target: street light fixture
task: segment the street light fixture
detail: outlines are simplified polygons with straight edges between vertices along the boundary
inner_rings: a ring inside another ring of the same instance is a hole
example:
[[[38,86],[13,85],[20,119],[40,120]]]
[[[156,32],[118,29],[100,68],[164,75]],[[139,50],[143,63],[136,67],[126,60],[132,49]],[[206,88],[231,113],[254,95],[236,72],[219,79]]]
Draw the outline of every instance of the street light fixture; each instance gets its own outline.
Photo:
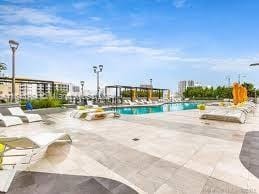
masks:
[[[252,63],[254,64],[250,64],[250,66],[259,66],[259,63]]]
[[[97,68],[97,66],[93,66],[94,73],[98,74],[97,75],[97,99],[99,99],[100,86],[99,85],[99,73],[102,72],[103,68],[103,65],[99,65]]]
[[[239,74],[238,75],[238,81],[239,85],[241,82],[241,78],[245,78],[247,76]]]
[[[9,40],[9,44],[12,51],[12,102],[15,102],[15,53],[19,45],[19,43],[18,42],[13,40]]]
[[[259,66],[259,63],[254,63],[249,65],[252,67],[257,66]],[[255,91],[255,101],[257,104],[257,97],[256,92],[256,88],[254,89]]]
[[[84,91],[83,90],[85,82],[84,81],[80,81],[81,86],[82,96],[84,96]]]
[[[150,87],[153,87],[153,79],[151,77],[150,82]]]

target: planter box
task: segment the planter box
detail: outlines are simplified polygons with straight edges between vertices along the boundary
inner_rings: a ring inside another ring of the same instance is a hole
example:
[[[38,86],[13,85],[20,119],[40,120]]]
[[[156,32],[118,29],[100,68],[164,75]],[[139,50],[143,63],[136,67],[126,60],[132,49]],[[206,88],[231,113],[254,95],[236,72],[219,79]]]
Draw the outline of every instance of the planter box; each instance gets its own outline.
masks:
[[[31,111],[23,111],[29,113],[34,113],[42,115],[51,114],[59,113],[64,112],[65,112],[69,109],[67,108],[62,108],[59,107],[55,108],[48,108],[38,109],[34,109]]]

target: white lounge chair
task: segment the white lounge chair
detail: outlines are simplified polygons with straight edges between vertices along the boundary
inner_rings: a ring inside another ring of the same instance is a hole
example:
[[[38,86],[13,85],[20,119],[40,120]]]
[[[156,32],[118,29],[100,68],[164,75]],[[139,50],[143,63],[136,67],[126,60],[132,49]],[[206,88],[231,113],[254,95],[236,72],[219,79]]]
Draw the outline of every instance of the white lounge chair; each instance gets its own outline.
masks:
[[[54,143],[59,142],[67,142],[72,143],[72,141],[69,135],[65,133],[43,133],[32,136],[24,137],[0,137],[0,144],[4,145],[5,149],[4,150],[0,155],[0,159],[5,158],[23,157],[18,162],[14,163],[1,164],[0,167],[5,166],[13,166],[13,168],[11,169],[0,169],[0,192],[7,192],[14,177],[16,173],[17,167],[18,165],[23,164],[30,164],[30,159],[27,163],[27,158],[31,159],[34,156],[38,154],[43,150],[48,148],[48,146]],[[31,151],[23,154],[19,153],[20,154],[16,154],[12,152],[10,152],[14,154],[7,154],[12,150],[30,150]]]
[[[87,101],[87,106],[91,107],[92,108],[98,108],[98,105],[94,105],[92,101]]]
[[[132,106],[133,106],[137,104],[135,103],[130,100],[128,100],[129,105]]]
[[[144,103],[139,101],[139,100],[136,99],[135,102],[137,105],[144,105]]]
[[[113,117],[118,117],[119,115],[119,114],[113,111],[105,111],[101,112],[92,112],[88,113],[86,117],[84,118],[89,121],[92,120],[96,120],[103,119],[109,116],[110,115]]]
[[[70,116],[74,118],[82,118],[86,117],[87,114],[92,112],[96,112],[97,109],[95,108],[87,108],[89,109],[81,110],[75,110],[71,112]]]
[[[221,109],[211,110],[213,111],[203,113],[200,117],[202,119],[215,120],[219,121],[234,122],[241,123],[245,123],[247,117],[247,113],[245,111],[236,109],[237,110],[231,109],[224,108],[226,109]]]
[[[42,119],[40,115],[38,114],[34,114],[24,113],[22,109],[19,107],[10,107],[12,108],[8,108],[8,109],[12,116],[16,116],[21,118],[24,122],[30,122],[28,123],[33,122],[42,121]]]
[[[22,120],[18,117],[12,116],[5,116],[0,113],[0,125],[5,126],[3,127],[7,127],[17,125],[23,124]]]

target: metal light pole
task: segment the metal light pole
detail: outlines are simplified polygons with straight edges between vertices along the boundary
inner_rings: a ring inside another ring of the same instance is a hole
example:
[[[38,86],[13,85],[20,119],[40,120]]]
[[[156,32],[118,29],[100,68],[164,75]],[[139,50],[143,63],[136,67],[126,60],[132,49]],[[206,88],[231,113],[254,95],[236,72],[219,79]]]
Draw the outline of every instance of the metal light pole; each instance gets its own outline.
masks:
[[[97,68],[97,66],[93,66],[94,72],[95,73],[97,74],[97,99],[99,99],[100,86],[99,85],[99,73],[102,72],[103,68],[103,65],[99,65]]]
[[[18,42],[13,40],[9,40],[9,44],[12,51],[12,102],[13,102],[17,101],[14,99],[16,98],[15,93],[15,53],[19,45],[19,43]]]
[[[254,64],[250,64],[250,67],[259,66],[259,63],[252,63]],[[256,91],[256,87],[255,89],[255,103],[257,103],[257,98]]]
[[[85,82],[84,81],[80,81],[81,86],[82,98],[84,95],[84,91],[83,90]]]
[[[228,83],[228,87],[231,87],[231,77],[230,76],[226,76],[226,78]]]
[[[241,76],[243,78],[247,77],[244,75],[238,74],[238,82],[240,85],[241,81]]]
[[[152,84],[153,81],[151,77],[150,82],[150,86],[153,87],[153,82]]]

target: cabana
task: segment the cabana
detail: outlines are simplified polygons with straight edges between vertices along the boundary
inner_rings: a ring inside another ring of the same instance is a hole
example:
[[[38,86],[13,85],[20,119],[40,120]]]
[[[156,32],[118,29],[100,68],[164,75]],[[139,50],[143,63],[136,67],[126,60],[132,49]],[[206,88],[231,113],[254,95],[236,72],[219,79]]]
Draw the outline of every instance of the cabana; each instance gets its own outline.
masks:
[[[115,90],[115,95],[116,103],[117,105],[118,99],[121,99],[126,96],[125,95],[131,99],[131,101],[133,101],[137,99],[138,97],[145,98],[148,100],[152,100],[153,97],[154,99],[154,93],[158,99],[161,99],[165,97],[169,99],[170,97],[170,90],[168,89],[159,88],[147,87],[138,87],[132,86],[116,85],[112,85],[110,86],[106,86],[105,89],[105,96],[109,95],[108,94],[108,90]],[[141,97],[137,95],[141,93]]]

